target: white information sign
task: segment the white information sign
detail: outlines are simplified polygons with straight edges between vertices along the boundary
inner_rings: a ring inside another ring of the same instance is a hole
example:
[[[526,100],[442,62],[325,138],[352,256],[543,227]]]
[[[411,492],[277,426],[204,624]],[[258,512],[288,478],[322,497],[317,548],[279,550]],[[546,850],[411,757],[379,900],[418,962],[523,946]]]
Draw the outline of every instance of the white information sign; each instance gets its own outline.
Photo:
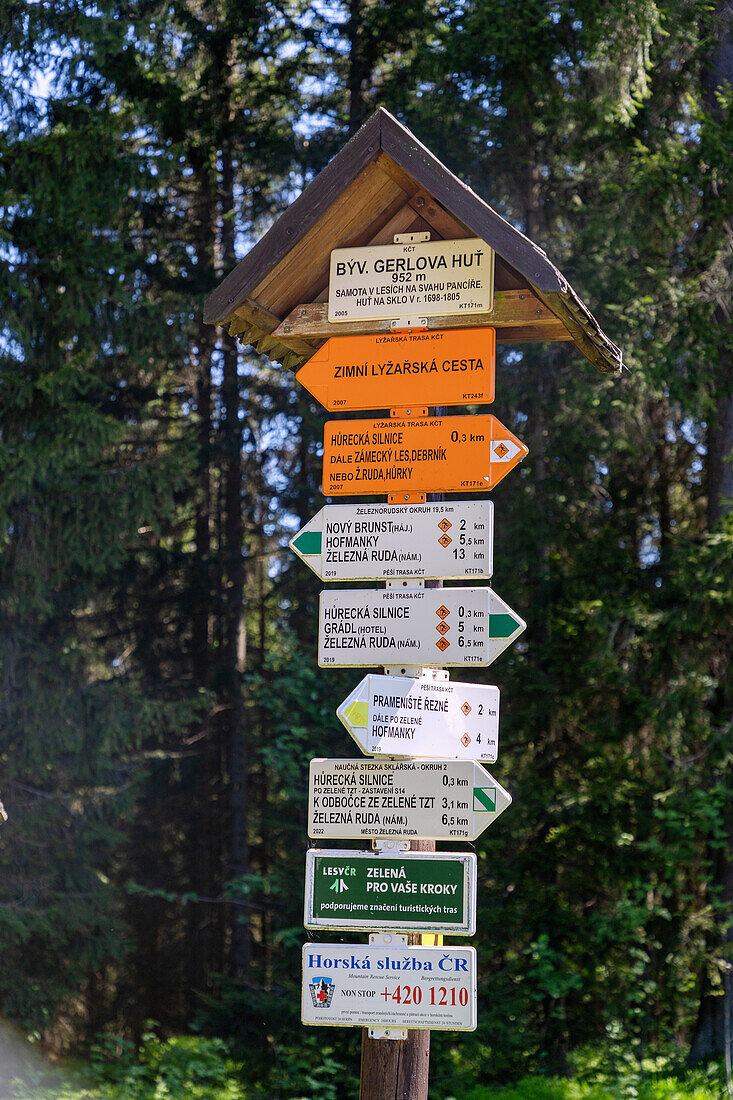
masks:
[[[462,683],[438,678],[429,672],[418,678],[367,675],[337,710],[337,716],[364,753],[369,756],[385,755],[424,758],[449,758],[493,762],[497,760],[500,693],[498,687]]]
[[[322,667],[356,667],[376,665],[489,665],[525,630],[525,622],[489,588],[397,589],[382,590],[326,590],[320,595],[318,664]]]
[[[303,948],[303,970],[301,1017],[303,1023],[312,1025],[421,1028],[471,1031],[476,1028],[476,953],[473,947],[427,947],[306,943]]]
[[[476,761],[325,759],[315,759],[310,762],[309,782],[308,836],[312,838],[362,838],[475,839],[511,804],[511,795]]]
[[[402,505],[382,504],[360,505],[327,505],[290,541],[290,547],[323,580],[380,580],[406,578],[489,579],[493,569],[493,503],[489,501],[449,501],[451,502]]]
[[[373,246],[332,250],[330,264],[328,322],[345,322],[351,320],[465,314],[490,311],[493,307],[494,251],[479,238]]]

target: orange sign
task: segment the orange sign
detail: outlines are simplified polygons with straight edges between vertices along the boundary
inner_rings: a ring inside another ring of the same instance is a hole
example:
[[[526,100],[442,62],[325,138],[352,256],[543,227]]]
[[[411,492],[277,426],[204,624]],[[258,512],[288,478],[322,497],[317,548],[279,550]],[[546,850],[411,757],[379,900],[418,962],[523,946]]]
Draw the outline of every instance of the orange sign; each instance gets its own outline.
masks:
[[[465,329],[386,333],[378,335],[332,337],[313,355],[297,374],[297,380],[330,411],[401,407],[417,402],[427,405],[488,404],[494,400],[495,357],[495,329],[475,327]]]
[[[490,490],[528,454],[528,448],[492,415],[468,415],[434,418],[329,421],[325,424],[322,490],[327,497],[403,492],[477,492]]]

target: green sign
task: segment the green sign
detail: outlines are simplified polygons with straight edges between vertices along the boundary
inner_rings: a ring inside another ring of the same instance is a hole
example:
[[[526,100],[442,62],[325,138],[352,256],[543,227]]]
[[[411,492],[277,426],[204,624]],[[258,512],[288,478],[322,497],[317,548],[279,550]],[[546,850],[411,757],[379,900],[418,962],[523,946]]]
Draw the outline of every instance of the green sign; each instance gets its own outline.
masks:
[[[476,856],[468,853],[414,853],[380,854],[342,850],[311,850],[307,852],[305,926],[309,928],[427,931],[471,935],[475,927],[475,896]]]

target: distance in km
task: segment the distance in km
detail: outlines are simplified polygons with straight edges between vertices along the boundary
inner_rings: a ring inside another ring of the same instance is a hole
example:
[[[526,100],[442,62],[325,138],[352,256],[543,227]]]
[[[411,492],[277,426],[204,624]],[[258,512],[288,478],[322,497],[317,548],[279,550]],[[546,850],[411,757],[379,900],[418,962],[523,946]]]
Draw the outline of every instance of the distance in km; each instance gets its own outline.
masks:
[[[448,502],[405,505],[383,504],[329,505],[321,509],[291,540],[290,547],[323,581],[380,580],[407,578],[489,579],[493,571],[493,503],[487,500],[475,501],[457,500]]]

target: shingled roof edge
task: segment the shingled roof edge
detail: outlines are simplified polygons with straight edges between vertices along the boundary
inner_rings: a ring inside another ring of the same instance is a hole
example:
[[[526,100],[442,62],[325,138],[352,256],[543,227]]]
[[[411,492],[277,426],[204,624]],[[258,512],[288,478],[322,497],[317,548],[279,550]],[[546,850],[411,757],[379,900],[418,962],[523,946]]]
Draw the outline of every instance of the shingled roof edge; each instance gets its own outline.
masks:
[[[382,152],[435,198],[444,208],[490,246],[529,282],[539,297],[565,324],[577,348],[602,372],[613,373],[622,369],[621,351],[605,334],[591,312],[543,250],[508,222],[453,173],[396,118],[380,106],[357,131],[210,295],[204,306],[204,322],[217,325],[229,320],[251,291],[325,213],[344,188]]]

